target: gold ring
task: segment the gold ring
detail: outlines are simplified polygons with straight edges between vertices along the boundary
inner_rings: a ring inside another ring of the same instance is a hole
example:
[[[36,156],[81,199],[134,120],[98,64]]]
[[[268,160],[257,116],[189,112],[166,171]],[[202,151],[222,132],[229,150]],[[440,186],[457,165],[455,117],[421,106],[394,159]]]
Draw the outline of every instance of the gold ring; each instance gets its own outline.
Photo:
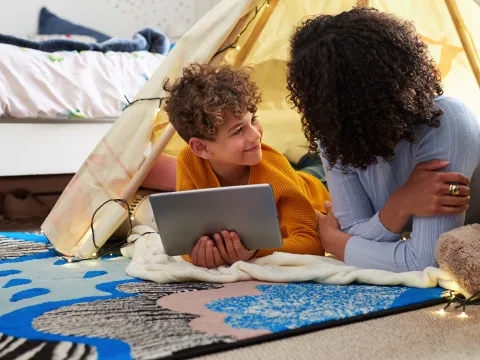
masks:
[[[452,196],[458,196],[460,194],[460,190],[458,186],[453,184],[452,183],[449,187],[449,191]]]

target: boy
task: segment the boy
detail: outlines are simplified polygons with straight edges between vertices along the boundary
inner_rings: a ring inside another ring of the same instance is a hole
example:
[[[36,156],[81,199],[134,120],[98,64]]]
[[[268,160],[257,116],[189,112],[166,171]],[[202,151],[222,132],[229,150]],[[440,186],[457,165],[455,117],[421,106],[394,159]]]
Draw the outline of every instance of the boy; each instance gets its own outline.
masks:
[[[261,143],[263,129],[255,113],[261,100],[261,94],[256,84],[251,81],[246,70],[233,70],[226,66],[215,67],[208,65],[193,64],[183,70],[183,75],[173,84],[166,80],[163,88],[171,95],[167,98],[165,109],[173,126],[188,145],[179,154],[177,160],[177,191],[227,186],[268,183],[272,186],[279,216],[283,245],[280,249],[266,249],[251,251],[244,247],[236,233],[224,231],[220,234],[215,234],[213,238],[201,237],[190,255],[192,263],[202,267],[211,268],[268,255],[276,251],[304,254],[324,255],[317,233],[317,223],[315,210],[325,212],[323,202],[330,199],[328,192],[320,180],[309,174],[295,171],[284,156],[267,145]],[[234,212],[235,204],[231,204]]]

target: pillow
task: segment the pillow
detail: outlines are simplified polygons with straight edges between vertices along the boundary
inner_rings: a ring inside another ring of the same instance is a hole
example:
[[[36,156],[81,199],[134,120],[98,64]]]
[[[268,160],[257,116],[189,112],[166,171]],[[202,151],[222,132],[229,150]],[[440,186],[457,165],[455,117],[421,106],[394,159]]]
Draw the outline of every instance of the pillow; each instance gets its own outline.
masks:
[[[94,38],[99,42],[103,42],[111,38],[106,35],[95,30],[91,29],[75,24],[63,19],[59,18],[44,7],[40,11],[38,33],[42,35],[45,34],[60,34],[83,35],[90,36]]]
[[[141,186],[148,189],[166,191],[176,191],[176,157],[172,156],[168,154],[161,154],[156,160],[149,173],[144,180]]]
[[[95,43],[98,41],[94,37],[83,35],[58,34],[39,35],[33,34],[35,35],[28,35],[24,37],[24,39],[35,42],[47,40],[54,40],[58,39],[67,40],[78,41],[84,43]]]

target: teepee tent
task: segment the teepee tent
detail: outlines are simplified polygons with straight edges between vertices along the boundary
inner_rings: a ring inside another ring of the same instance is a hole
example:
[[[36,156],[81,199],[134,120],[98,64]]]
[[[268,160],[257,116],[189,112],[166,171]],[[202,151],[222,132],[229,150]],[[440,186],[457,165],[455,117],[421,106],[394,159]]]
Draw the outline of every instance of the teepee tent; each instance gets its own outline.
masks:
[[[158,98],[165,96],[162,86],[165,76],[173,80],[181,74],[181,69],[192,62],[207,63],[227,62],[236,66],[254,66],[253,78],[263,91],[263,101],[258,112],[264,127],[264,141],[286,154],[293,149],[306,146],[298,115],[286,101],[286,62],[288,58],[289,39],[293,27],[310,15],[323,14],[335,14],[359,5],[374,7],[413,21],[424,40],[429,44],[431,52],[443,75],[445,93],[463,99],[480,118],[480,62],[476,49],[480,48],[480,7],[472,0],[342,0],[338,1],[320,0],[223,0],[196,24],[178,43],[161,66],[138,94],[137,100],[126,109],[86,160],[69,184],[42,226],[42,230],[57,250],[64,254],[81,258],[92,257],[114,232],[127,219],[128,211],[118,202],[106,202],[111,199],[124,199],[130,201],[159,155],[164,152],[175,156],[185,144],[176,134],[165,113],[159,106]]]

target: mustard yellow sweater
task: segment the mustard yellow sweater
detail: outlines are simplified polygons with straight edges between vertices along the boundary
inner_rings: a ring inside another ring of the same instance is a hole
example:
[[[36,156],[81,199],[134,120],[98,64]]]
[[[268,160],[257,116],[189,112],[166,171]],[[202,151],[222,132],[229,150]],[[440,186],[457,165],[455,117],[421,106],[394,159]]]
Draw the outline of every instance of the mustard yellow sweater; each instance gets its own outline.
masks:
[[[301,254],[324,255],[324,251],[318,238],[317,231],[318,225],[314,209],[324,212],[324,201],[331,200],[328,191],[318,179],[309,174],[295,171],[284,156],[268,145],[262,144],[263,157],[261,162],[255,166],[251,166],[249,184],[262,184],[266,183],[271,184],[274,194],[284,246],[278,249],[263,249],[256,252],[256,257],[266,256],[276,251]],[[187,145],[179,154],[177,160],[177,191],[181,191],[208,188],[221,187],[220,183],[208,160],[203,159],[195,155]]]

